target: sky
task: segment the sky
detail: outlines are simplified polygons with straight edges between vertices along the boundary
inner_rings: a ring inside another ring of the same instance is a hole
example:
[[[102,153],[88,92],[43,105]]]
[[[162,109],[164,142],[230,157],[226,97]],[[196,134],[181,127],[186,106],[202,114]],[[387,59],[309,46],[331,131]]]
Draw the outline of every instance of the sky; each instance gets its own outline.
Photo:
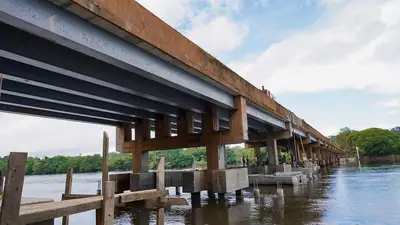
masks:
[[[400,1],[396,0],[167,0],[138,0],[138,2],[220,60],[240,75],[259,88],[263,85],[273,93],[279,102],[302,118],[326,136],[338,133],[340,128],[364,129],[370,127],[390,128],[400,124],[400,74],[400,32]],[[115,128],[104,126],[10,114],[0,113],[0,140],[1,146],[0,155],[4,155],[11,151],[27,151],[32,155],[73,155],[100,152],[102,131],[107,131],[110,137],[111,150],[115,149]]]

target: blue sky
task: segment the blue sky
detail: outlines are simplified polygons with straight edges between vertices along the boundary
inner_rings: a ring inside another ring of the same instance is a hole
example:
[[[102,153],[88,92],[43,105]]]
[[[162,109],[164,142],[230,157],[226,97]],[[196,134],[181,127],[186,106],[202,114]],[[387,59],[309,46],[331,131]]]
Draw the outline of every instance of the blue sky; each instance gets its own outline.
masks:
[[[356,129],[372,127],[390,128],[400,124],[400,74],[400,1],[392,0],[167,0],[137,0],[141,4],[233,69],[240,75],[258,87],[264,86],[272,91],[278,101],[326,135],[336,134],[340,128],[346,126]],[[6,129],[0,129],[0,142],[4,143],[1,153],[17,150],[26,151],[26,143],[29,143],[30,152],[50,155],[55,154],[74,154],[96,152],[100,151],[102,130],[106,130],[111,136],[111,146],[114,146],[115,128],[8,114],[0,114],[0,122]],[[53,136],[54,130],[59,130],[66,135]],[[20,143],[21,138],[26,141]]]

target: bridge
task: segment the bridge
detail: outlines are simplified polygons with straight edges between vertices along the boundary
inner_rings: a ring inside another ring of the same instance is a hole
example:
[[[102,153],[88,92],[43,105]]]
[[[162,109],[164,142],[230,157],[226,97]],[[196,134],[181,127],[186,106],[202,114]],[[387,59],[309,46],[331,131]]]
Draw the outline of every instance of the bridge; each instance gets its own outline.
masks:
[[[0,101],[1,111],[115,126],[117,135],[117,152],[132,153],[132,173],[143,173],[148,171],[148,151],[206,146],[208,171],[221,171],[225,169],[224,157],[225,145],[243,143],[254,149],[256,157],[260,155],[260,147],[267,146],[270,168],[279,168],[278,147],[290,139],[294,143],[289,151],[293,152],[297,163],[305,156],[321,166],[338,162],[342,151],[328,139],[306,122],[255,87],[226,66],[151,13],[134,0],[105,1],[101,0],[1,0],[0,5],[0,71],[2,78]],[[209,189],[213,185],[209,177]]]

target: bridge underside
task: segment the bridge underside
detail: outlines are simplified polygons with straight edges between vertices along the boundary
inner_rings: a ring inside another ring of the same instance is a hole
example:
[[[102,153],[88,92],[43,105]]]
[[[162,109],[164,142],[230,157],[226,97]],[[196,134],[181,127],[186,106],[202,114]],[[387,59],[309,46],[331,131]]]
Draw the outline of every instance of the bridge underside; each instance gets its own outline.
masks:
[[[133,172],[146,170],[141,161],[146,161],[146,151],[203,146],[207,147],[208,166],[212,169],[223,169],[221,161],[224,150],[223,145],[247,142],[260,147],[266,143],[272,149],[268,157],[276,157],[276,141],[294,137],[307,145],[308,149],[316,148],[334,152],[333,147],[285,119],[279,118],[266,110],[254,105],[243,97],[205,78],[196,76],[178,67],[172,58],[167,62],[137,46],[129,43],[46,1],[32,0],[2,0],[0,4],[0,72],[3,78],[0,100],[1,111],[108,125],[117,127],[117,149],[121,152],[133,152]],[[150,136],[152,130],[156,137]],[[135,127],[135,135],[131,134]]]

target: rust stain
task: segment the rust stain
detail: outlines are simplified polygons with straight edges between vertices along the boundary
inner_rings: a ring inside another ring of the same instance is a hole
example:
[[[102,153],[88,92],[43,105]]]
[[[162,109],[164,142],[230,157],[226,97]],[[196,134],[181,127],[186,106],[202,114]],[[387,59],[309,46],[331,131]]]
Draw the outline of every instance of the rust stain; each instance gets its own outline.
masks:
[[[266,108],[279,118],[284,119],[288,119],[289,111],[274,100],[268,98],[257,88],[241,77],[225,65],[157,17],[134,0],[70,0],[65,5],[74,4],[78,5],[93,13],[99,17],[113,24],[115,29],[101,26],[102,28],[114,33],[119,29],[129,33],[140,41],[146,42],[158,49],[174,61],[181,62],[184,66],[179,66],[189,71],[193,69],[197,71],[201,74],[215,81],[241,95],[251,102],[261,107]],[[304,122],[302,128],[327,143],[332,142],[306,123]],[[47,0],[53,3],[59,5],[60,0]],[[133,40],[125,35],[123,38],[129,41]]]

